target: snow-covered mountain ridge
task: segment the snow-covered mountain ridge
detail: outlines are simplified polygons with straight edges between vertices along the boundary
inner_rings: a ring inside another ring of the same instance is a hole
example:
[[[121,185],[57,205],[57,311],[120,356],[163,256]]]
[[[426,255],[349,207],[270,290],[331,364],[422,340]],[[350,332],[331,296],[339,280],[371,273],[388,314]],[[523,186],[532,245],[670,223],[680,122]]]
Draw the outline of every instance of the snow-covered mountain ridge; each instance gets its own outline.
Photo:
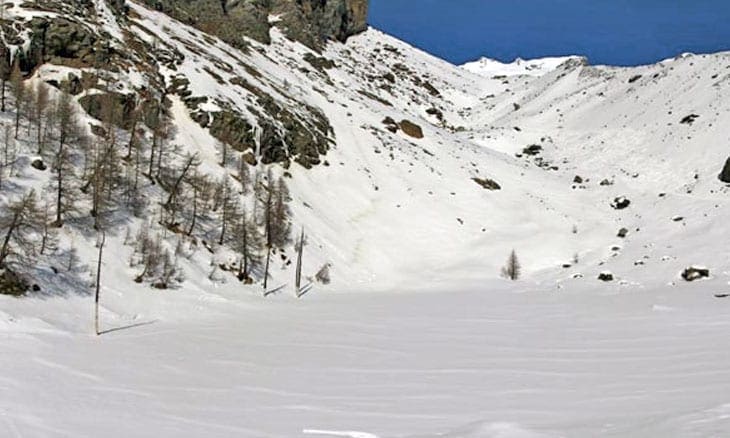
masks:
[[[503,76],[507,77],[524,75],[533,76],[541,76],[557,69],[567,63],[576,64],[588,65],[587,58],[576,56],[567,56],[565,57],[550,57],[526,60],[519,58],[510,63],[506,63],[485,57],[483,57],[476,61],[466,63],[460,66],[466,70],[479,75],[488,77]]]

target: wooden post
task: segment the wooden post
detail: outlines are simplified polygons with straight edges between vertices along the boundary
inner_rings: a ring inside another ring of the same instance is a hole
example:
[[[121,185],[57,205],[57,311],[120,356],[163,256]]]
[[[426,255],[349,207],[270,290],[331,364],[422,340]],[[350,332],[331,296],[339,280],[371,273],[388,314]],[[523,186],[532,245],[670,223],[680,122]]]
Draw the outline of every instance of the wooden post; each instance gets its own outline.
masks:
[[[268,295],[267,294],[267,289],[269,272],[269,268],[271,252],[271,247],[267,245],[267,258],[265,267],[264,284],[263,282],[264,296]]]
[[[95,297],[95,332],[98,337],[101,334],[99,324],[99,309],[100,287],[100,281],[102,261],[103,250],[105,243],[105,232],[102,232],[102,239],[99,248],[97,268],[96,282]]]
[[[296,269],[295,283],[296,293],[297,297],[299,297],[301,290],[301,278],[302,260],[304,241],[305,234],[304,233],[304,228],[302,228],[301,236],[299,242],[298,255]]]

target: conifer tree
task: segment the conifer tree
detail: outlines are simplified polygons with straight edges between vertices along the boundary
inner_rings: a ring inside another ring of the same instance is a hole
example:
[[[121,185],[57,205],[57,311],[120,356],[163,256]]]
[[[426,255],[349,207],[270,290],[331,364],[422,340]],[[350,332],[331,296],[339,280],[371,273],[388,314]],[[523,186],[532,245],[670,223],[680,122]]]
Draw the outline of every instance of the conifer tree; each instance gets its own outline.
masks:
[[[31,190],[16,200],[11,202],[0,211],[0,258],[0,268],[5,268],[10,263],[25,263],[36,254],[37,250],[36,236],[42,235],[42,215],[38,207],[35,191]]]
[[[21,118],[23,115],[26,90],[26,86],[23,80],[23,76],[20,70],[19,63],[15,61],[11,74],[11,87],[14,99],[15,107],[15,113],[14,124],[15,130],[14,137],[17,141],[19,135],[20,123]]]
[[[518,259],[515,251],[513,250],[508,258],[506,265],[502,269],[502,276],[508,279],[515,281],[520,278],[521,272],[521,266]]]

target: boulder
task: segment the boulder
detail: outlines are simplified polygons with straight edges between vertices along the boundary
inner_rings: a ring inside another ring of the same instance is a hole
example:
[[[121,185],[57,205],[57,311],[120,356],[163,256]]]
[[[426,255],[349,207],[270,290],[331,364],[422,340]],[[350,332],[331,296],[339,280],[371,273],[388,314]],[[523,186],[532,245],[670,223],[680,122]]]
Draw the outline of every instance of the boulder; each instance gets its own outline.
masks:
[[[418,125],[408,120],[402,120],[399,125],[400,129],[407,135],[414,138],[419,139],[425,138],[421,127]]]
[[[42,159],[35,159],[31,162],[31,166],[36,169],[40,171],[44,171],[47,169],[47,165],[44,163]]]
[[[621,228],[618,232],[617,236],[620,238],[626,238],[629,232],[630,231],[626,228]]]
[[[537,155],[541,153],[543,149],[542,146],[535,144],[527,146],[523,149],[523,153],[524,155],[533,156]]]
[[[687,268],[683,271],[681,275],[684,280],[688,282],[692,282],[701,279],[705,278],[709,278],[710,274],[710,270],[706,268],[692,266]]]
[[[487,178],[481,178],[475,177],[471,179],[474,181],[485,189],[488,190],[496,191],[497,190],[501,190],[501,186],[495,181],[491,179]]]
[[[605,282],[610,282],[614,281],[614,276],[612,273],[608,272],[603,272],[599,274],[598,279],[599,280]]]
[[[615,200],[611,203],[611,207],[617,210],[622,210],[628,208],[631,203],[631,201],[625,197],[621,196],[623,197],[618,197],[614,199]]]
[[[720,181],[730,184],[730,158],[728,158],[723,169],[718,177],[719,177]]]

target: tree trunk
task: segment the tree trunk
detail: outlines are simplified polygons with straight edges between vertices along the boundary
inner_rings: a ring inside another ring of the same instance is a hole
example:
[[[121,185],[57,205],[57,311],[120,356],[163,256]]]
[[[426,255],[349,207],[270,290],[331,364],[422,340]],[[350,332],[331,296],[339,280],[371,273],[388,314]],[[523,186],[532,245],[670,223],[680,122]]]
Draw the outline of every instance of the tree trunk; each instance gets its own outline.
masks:
[[[59,156],[57,166],[57,183],[56,224],[57,227],[61,227],[63,222],[62,221],[62,209],[63,187],[63,164],[61,163],[63,151],[63,145],[61,145],[59,151]]]
[[[3,242],[2,248],[0,248],[0,267],[3,267],[6,259],[9,254],[9,246],[12,236],[13,231],[14,233],[16,226],[17,228],[20,212],[16,211],[14,215]]]

